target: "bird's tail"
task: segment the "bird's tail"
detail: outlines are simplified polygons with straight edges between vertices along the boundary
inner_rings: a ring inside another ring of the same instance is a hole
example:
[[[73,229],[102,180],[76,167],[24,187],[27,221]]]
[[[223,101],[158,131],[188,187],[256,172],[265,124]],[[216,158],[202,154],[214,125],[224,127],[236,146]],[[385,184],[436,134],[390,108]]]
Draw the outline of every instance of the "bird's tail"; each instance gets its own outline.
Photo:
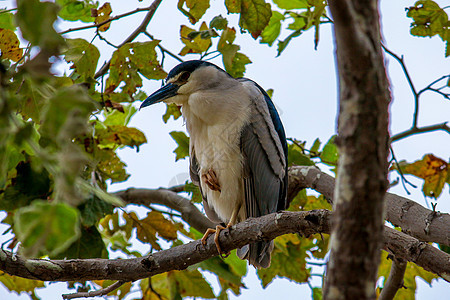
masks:
[[[271,258],[271,253],[274,247],[274,243],[272,239],[272,241],[262,241],[250,244],[243,247],[237,249],[237,256],[241,259],[247,259],[251,265],[258,269],[263,268],[267,268],[270,266]]]

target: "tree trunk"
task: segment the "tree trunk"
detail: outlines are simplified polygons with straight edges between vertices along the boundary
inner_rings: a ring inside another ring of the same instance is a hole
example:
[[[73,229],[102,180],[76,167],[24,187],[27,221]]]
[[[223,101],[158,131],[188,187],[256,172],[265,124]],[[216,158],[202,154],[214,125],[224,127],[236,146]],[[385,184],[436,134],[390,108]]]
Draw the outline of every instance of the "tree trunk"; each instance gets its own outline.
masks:
[[[375,299],[375,287],[380,254],[379,250],[382,242],[384,196],[387,188],[388,124],[388,109],[390,98],[388,80],[385,72],[381,47],[378,9],[376,0],[367,1],[353,0],[330,0],[330,9],[333,16],[339,78],[340,108],[338,123],[338,137],[336,141],[339,148],[339,165],[335,196],[330,259],[328,266],[324,295],[324,299]]]

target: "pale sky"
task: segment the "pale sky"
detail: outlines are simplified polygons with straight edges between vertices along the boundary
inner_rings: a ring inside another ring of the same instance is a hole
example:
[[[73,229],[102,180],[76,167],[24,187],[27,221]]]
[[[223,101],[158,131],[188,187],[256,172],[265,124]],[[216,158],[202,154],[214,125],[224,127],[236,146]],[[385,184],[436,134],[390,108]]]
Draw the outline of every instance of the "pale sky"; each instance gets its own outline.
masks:
[[[236,42],[253,63],[247,66],[245,77],[253,79],[266,89],[275,89],[273,98],[285,127],[287,136],[307,141],[309,147],[317,137],[324,143],[336,132],[337,98],[336,75],[332,29],[331,25],[321,25],[319,48],[314,51],[314,31],[310,30],[292,41],[280,57],[276,58],[276,46],[261,45],[247,34],[238,34]],[[161,103],[137,113],[133,118],[130,125],[144,131],[149,143],[142,146],[138,154],[132,149],[119,150],[119,155],[128,165],[127,172],[132,175],[127,182],[111,185],[110,192],[133,187],[151,188],[165,187],[184,182],[188,177],[188,160],[175,161],[175,156],[172,152],[176,145],[168,133],[173,130],[185,131],[182,119],[164,124],[161,117],[166,107]],[[404,56],[409,70],[417,89],[421,89],[429,83],[450,71],[450,60],[444,58],[444,44],[439,37],[429,38],[412,37],[409,33],[410,19],[406,17],[405,7],[412,6],[415,1],[403,1],[381,0],[382,27],[385,44],[391,51]],[[391,57],[386,56],[393,100],[391,106],[391,134],[410,128],[414,107],[412,94],[399,65]],[[191,26],[186,17],[176,10],[176,1],[163,1],[148,27],[148,31],[158,39],[162,39],[161,45],[177,53],[183,47],[178,37],[181,23],[197,29],[201,23]],[[449,160],[450,135],[443,131],[414,136],[398,142],[393,145],[397,158],[412,161],[422,158],[423,154],[432,153],[445,160]],[[310,288],[305,284],[296,284],[284,279],[276,279],[264,290],[253,270],[249,268],[249,275],[243,280],[248,289],[243,289],[239,299],[256,299],[285,298],[310,299]],[[450,101],[429,93],[422,96],[419,122],[420,126],[450,121]],[[110,31],[103,34],[113,43],[118,44],[141,22],[144,12],[112,23]],[[441,298],[448,294],[450,285],[442,280],[434,281],[432,289],[418,279],[417,299]],[[408,196],[400,184],[389,191],[410,198],[425,206],[429,205],[420,190],[422,183],[411,176],[407,178],[418,185],[418,189],[408,188],[412,193]],[[222,1],[211,1],[212,6],[202,20],[209,20],[220,13],[229,20],[229,26],[237,27],[238,15],[227,15]],[[146,7],[152,1],[110,1],[114,15],[133,10],[136,6]],[[43,299],[54,299],[64,293],[65,283],[57,283],[36,293]],[[443,212],[450,212],[450,198],[447,184],[438,202],[437,209]],[[95,44],[102,54],[98,66],[111,57],[112,48],[97,40]],[[148,95],[161,86],[161,82],[144,80],[144,90]],[[28,296],[11,295],[0,285],[0,299],[28,299]],[[69,37],[83,37],[89,40],[94,36],[92,29],[75,33]],[[179,63],[166,54],[165,71]],[[320,278],[316,276],[312,282],[313,286],[321,286]],[[188,55],[182,59],[198,59],[199,55]],[[213,283],[216,294],[218,290],[217,281],[211,276]],[[0,6],[11,7],[11,1],[5,1]],[[211,61],[222,67],[221,58]],[[80,23],[71,23],[69,27],[60,28],[77,27]],[[442,8],[448,0],[439,0]],[[283,30],[282,39],[290,32]],[[138,40],[147,40],[145,36],[140,36]],[[230,299],[237,299],[230,292]]]

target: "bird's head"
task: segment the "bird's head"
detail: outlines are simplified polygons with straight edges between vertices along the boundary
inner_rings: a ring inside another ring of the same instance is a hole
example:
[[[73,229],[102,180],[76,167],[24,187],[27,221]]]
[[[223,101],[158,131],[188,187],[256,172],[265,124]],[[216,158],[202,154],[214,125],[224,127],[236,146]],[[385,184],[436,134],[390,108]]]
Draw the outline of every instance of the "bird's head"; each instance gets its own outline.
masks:
[[[206,90],[214,88],[223,82],[223,80],[231,77],[230,75],[215,65],[205,61],[193,60],[181,63],[172,69],[169,73],[166,79],[165,85],[151,95],[141,104],[140,109],[159,102],[174,103],[178,105],[182,105],[187,102],[190,95],[200,90]]]

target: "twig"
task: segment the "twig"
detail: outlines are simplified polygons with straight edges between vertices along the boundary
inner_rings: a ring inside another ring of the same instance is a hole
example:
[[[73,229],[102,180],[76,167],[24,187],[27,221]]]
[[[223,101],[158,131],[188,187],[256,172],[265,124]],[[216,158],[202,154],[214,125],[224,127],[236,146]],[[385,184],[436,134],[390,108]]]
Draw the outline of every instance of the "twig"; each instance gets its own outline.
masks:
[[[185,61],[178,56],[159,44],[157,46],[162,52],[166,53],[172,57],[180,62],[184,62]],[[143,33],[148,36],[151,40],[155,40],[155,39],[148,31],[144,31]]]
[[[102,22],[95,24],[89,25],[73,28],[68,29],[59,33],[62,35],[71,32],[78,31],[93,28],[98,28],[112,21],[117,20],[130,15],[143,11],[148,11],[152,9],[152,4],[148,7],[142,8],[138,8],[132,11],[119,15],[110,18]]]
[[[410,193],[408,189],[407,190],[406,185],[405,183],[409,184],[411,187],[416,188],[418,187],[409,181],[408,181],[404,175],[399,164],[398,160],[397,160],[393,149],[391,145],[390,147],[390,150],[392,155],[392,159],[393,159],[397,167],[397,170],[399,173],[400,174],[403,187],[409,196],[410,194]]]
[[[82,292],[70,294],[63,294],[62,297],[64,299],[86,298],[91,297],[104,296],[116,289],[118,288],[126,282],[124,281],[118,281],[105,288],[99,290],[86,292]]]
[[[421,127],[414,127],[412,128],[397,134],[391,137],[391,143],[415,134],[430,132],[434,131],[441,130],[445,131],[450,134],[450,127],[446,124],[449,122],[445,122],[439,124]]]
[[[415,107],[413,122],[412,128],[413,126],[413,128],[417,127],[419,108],[419,96],[420,96],[415,87],[413,83],[410,75],[405,64],[403,56],[401,57],[400,57],[388,49],[382,43],[382,47],[385,51],[387,53],[392,56],[392,57],[398,61],[404,73],[412,92],[414,97]]]
[[[3,10],[4,9],[0,10],[0,14],[7,13],[14,11],[18,10],[16,9],[18,8],[11,8],[13,9]]]
[[[117,49],[118,47],[119,49],[119,47],[115,45],[110,42],[104,37],[100,34],[98,30],[97,31],[97,35],[100,39],[101,40],[103,41],[110,46]]]
[[[404,287],[404,283],[403,279],[406,269],[407,261],[397,258],[394,256],[387,256],[392,258],[392,264],[389,276],[385,281],[384,286],[378,299],[379,300],[389,300],[394,299],[395,295],[400,288]]]
[[[141,23],[134,31],[134,32],[129,35],[118,47],[119,48],[128,43],[132,41],[141,33],[145,32],[147,27],[155,12],[162,0],[156,0],[145,10],[149,10]],[[108,62],[106,62],[94,76],[95,79],[103,75],[108,71],[111,62],[111,58]]]

